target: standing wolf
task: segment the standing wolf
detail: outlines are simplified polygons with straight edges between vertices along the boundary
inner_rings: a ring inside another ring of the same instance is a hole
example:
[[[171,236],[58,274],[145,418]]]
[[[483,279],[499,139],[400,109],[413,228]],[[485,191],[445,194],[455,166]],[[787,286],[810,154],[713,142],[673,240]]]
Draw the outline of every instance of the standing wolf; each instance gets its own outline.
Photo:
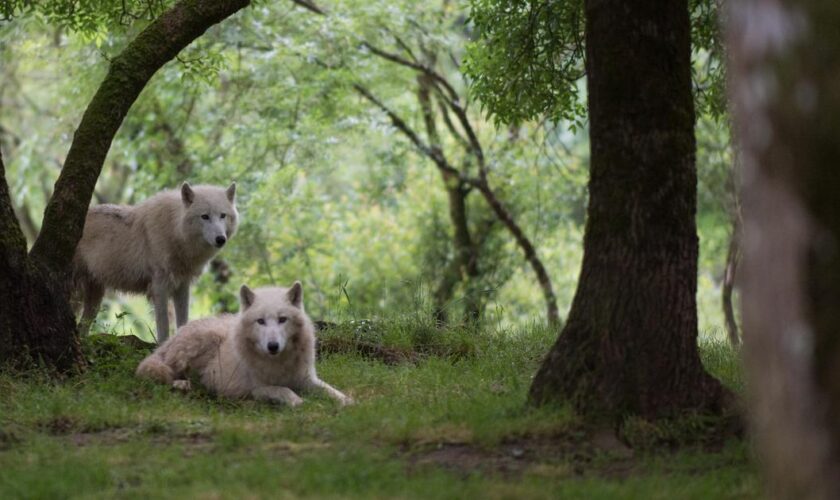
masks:
[[[91,208],[87,214],[83,234],[74,255],[73,272],[76,291],[84,296],[84,306],[80,328],[86,332],[96,316],[106,288],[135,293],[146,293],[154,307],[158,342],[166,341],[169,333],[168,299],[173,296],[177,327],[188,323],[189,289],[191,281],[200,274],[203,268],[236,231],[238,216],[235,205],[235,183],[226,189],[214,186],[191,186],[185,182],[179,190],[164,191],[135,206],[101,205]]]
[[[183,390],[190,389],[190,381],[182,379],[189,373],[197,375],[203,385],[218,395],[231,398],[250,397],[296,406],[303,402],[295,391],[321,390],[344,405],[352,403],[352,399],[318,378],[315,367],[315,343],[314,326],[304,311],[302,299],[303,294],[300,282],[295,282],[291,288],[261,288],[253,291],[243,284],[240,293],[240,311],[238,315],[225,315],[193,321],[180,328],[177,335],[160,346],[139,365],[136,372],[138,376],[150,378]]]

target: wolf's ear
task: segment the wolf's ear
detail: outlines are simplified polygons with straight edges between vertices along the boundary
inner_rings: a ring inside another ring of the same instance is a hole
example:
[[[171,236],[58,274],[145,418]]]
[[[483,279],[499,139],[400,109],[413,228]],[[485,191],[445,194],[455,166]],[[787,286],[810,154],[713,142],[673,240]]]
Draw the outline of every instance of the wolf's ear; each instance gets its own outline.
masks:
[[[227,197],[230,202],[234,202],[235,198],[236,188],[236,183],[232,182],[230,186],[227,188],[226,193]]]
[[[240,309],[243,311],[249,308],[253,304],[255,299],[255,295],[253,291],[245,285],[243,284],[240,289]]]
[[[302,308],[302,303],[303,295],[302,286],[300,281],[295,281],[293,285],[288,289],[287,296],[289,301],[294,307]]]
[[[186,207],[192,204],[195,198],[195,194],[188,182],[184,182],[181,187],[181,197],[183,202]]]

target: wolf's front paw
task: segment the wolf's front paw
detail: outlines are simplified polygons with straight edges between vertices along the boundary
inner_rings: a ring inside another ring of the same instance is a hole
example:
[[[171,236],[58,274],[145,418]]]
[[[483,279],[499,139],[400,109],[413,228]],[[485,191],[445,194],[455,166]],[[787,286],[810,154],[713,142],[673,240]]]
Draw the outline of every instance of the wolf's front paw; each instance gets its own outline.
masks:
[[[339,402],[342,407],[354,405],[356,404],[356,401],[352,398],[348,396],[344,396]]]
[[[172,388],[179,391],[183,392],[187,392],[191,390],[191,382],[188,380],[176,380],[172,382]]]
[[[288,398],[285,402],[291,407],[295,407],[300,405],[303,403],[303,399],[301,398],[297,395],[293,393],[288,396]]]

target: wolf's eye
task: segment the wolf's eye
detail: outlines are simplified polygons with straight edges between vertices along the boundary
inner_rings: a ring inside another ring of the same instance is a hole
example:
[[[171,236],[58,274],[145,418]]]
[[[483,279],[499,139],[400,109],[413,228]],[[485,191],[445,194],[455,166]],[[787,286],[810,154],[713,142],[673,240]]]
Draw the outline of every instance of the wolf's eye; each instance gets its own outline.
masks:
[[[209,220],[210,218],[208,214],[203,214],[202,213],[201,218],[205,220]]]
[[[228,214],[223,213],[221,215],[220,213],[220,218],[222,219],[226,218],[226,215]]]
[[[281,324],[286,322],[287,320],[287,318],[283,316],[279,316],[281,317],[278,317],[278,323],[280,323]]]
[[[257,318],[257,323],[261,325],[265,325],[265,320],[263,318],[259,318],[258,320]]]

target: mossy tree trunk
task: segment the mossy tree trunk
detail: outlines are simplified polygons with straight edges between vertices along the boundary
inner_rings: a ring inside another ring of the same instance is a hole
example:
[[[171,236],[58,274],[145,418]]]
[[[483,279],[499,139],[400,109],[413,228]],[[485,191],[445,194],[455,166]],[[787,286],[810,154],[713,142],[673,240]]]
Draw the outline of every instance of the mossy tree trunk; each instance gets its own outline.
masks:
[[[584,414],[615,420],[629,413],[651,418],[674,415],[687,410],[718,410],[725,390],[704,369],[698,356],[696,295],[698,244],[695,221],[697,184],[695,162],[694,113],[691,85],[689,14],[687,0],[658,1],[585,1],[586,29],[586,56],[591,154],[588,216],[585,230],[583,263],[575,298],[562,332],[537,373],[530,390],[530,399],[535,405],[551,401],[570,401]]]
[[[69,372],[84,366],[75,331],[75,318],[66,297],[64,283],[58,281],[50,271],[28,257],[26,240],[15,216],[5,176],[5,166],[0,152],[0,277],[0,366],[23,369],[43,363],[61,372]]]
[[[768,491],[778,498],[840,499],[840,166],[840,4],[831,0],[777,1],[748,0],[731,5],[729,35],[732,58],[732,94],[736,110],[737,136],[741,141],[744,175],[743,198],[743,349],[746,365],[753,430],[768,480]]]
[[[249,0],[183,0],[176,3],[145,29],[111,63],[107,74],[84,114],[46,209],[40,233],[28,255],[22,233],[13,212],[3,169],[0,190],[0,248],[2,281],[0,287],[0,364],[24,367],[35,362],[60,372],[81,368],[82,363],[74,317],[68,299],[68,277],[75,248],[81,236],[88,207],[110,145],[127,112],[155,72],[210,27],[250,4]]]

